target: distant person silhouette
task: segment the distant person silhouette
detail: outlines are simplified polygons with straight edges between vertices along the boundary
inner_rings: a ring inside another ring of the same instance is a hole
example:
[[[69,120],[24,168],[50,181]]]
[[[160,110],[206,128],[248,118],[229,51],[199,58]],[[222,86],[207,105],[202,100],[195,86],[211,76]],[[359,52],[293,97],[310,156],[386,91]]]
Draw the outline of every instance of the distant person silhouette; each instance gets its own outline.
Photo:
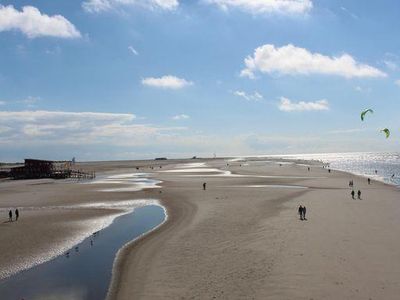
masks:
[[[206,183],[203,183],[203,190],[206,190]]]
[[[328,169],[328,172],[331,173],[331,169]]]
[[[9,221],[12,222],[12,210],[9,210]]]
[[[18,221],[19,215],[19,211],[17,208],[15,211],[16,221]]]
[[[361,199],[361,192],[359,189],[357,193],[358,199],[362,200]]]
[[[351,192],[352,199],[356,199],[354,198],[355,194],[354,190],[353,189]]]
[[[368,179],[368,183],[370,186],[371,182],[371,179],[369,177]]]
[[[375,170],[375,174],[379,173],[377,172],[379,171]]]
[[[303,208],[301,204],[298,209],[298,213],[300,217],[300,220],[303,220]]]
[[[307,220],[306,217],[306,212],[307,210],[305,206],[304,206],[302,211],[303,215],[303,220]]]
[[[308,167],[308,171],[310,171],[310,167]]]
[[[350,179],[349,183],[349,187],[353,187],[354,184],[352,179],[351,181]]]

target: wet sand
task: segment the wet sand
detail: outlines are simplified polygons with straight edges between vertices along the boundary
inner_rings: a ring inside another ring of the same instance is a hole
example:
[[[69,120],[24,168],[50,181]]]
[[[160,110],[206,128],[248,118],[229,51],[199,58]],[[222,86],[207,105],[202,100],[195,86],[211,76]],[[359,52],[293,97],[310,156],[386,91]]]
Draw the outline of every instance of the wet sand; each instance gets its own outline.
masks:
[[[154,172],[154,178],[163,181],[161,189],[149,189],[137,192],[102,192],[94,190],[92,185],[80,185],[62,182],[39,184],[28,182],[0,182],[0,207],[61,205],[103,201],[117,201],[131,199],[159,199],[168,211],[168,220],[152,233],[126,245],[120,252],[114,266],[112,286],[109,295],[110,299],[358,299],[396,299],[400,289],[400,249],[396,229],[400,224],[399,189],[375,181],[369,186],[366,179],[336,171],[330,173],[318,166],[312,166],[310,172],[303,165],[235,161],[227,167],[225,160],[206,160],[207,168],[215,168],[246,176],[215,176],[214,172],[193,173],[157,172],[167,170],[176,170],[176,164],[186,161],[153,162],[154,170],[147,168],[144,172]],[[0,224],[0,269],[8,268],[22,257],[31,256],[39,257],[42,251],[81,232],[86,221],[114,213],[108,209],[84,209],[71,211],[22,211],[20,222]],[[124,173],[136,170],[136,165],[145,166],[148,162],[114,162],[85,164],[83,168],[96,170],[99,174],[105,172]],[[354,179],[356,189],[362,189],[362,200],[351,200],[348,184],[349,179]],[[300,221],[296,213],[299,203],[308,206],[307,221]],[[207,191],[202,190],[202,182],[207,182]],[[302,189],[287,187],[283,185],[307,187]],[[4,210],[4,220],[8,219]]]

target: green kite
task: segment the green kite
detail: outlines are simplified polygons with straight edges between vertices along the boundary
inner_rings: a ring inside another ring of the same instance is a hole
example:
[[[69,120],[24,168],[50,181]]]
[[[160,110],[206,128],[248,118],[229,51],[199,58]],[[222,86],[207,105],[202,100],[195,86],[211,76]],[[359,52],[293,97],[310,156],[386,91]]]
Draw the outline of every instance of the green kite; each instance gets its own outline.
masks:
[[[390,134],[390,130],[387,128],[385,128],[380,131],[383,132],[384,132],[386,136],[386,138],[389,138]]]
[[[364,121],[365,116],[369,111],[369,113],[373,113],[373,110],[372,109],[368,109],[361,112],[361,121]]]

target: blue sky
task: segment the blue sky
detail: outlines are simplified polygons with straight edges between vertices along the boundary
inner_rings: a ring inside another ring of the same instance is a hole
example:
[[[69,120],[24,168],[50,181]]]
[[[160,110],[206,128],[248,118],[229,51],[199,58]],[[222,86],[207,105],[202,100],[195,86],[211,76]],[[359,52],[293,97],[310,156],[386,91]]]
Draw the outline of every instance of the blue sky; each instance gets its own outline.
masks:
[[[68,159],[74,156],[81,160],[131,159],[161,156],[175,157],[225,155],[278,154],[355,151],[395,151],[399,149],[400,40],[395,29],[400,28],[399,1],[269,0],[103,0],[49,1],[30,1],[0,1],[0,161],[20,160],[26,157],[54,159]],[[374,113],[361,123],[359,115],[364,108],[374,108]],[[392,136],[387,140],[379,130],[385,127],[391,128]]]

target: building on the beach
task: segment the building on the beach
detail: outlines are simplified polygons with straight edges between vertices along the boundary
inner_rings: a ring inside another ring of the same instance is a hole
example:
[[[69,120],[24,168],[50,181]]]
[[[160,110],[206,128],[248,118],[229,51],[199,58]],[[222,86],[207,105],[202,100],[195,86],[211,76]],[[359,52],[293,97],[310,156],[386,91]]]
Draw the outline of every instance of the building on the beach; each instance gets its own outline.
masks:
[[[24,166],[17,167],[11,168],[10,173],[11,177],[15,179],[28,179],[47,178],[51,178],[53,173],[53,163],[52,161],[32,159],[25,159]]]
[[[0,178],[5,178],[9,177],[10,171],[8,170],[0,170]]]
[[[88,173],[78,170],[71,170],[71,162],[57,162],[45,160],[31,159],[25,159],[24,165],[16,167],[11,168],[9,173],[11,178],[16,179],[31,179],[52,178],[56,179],[75,178],[94,178],[96,173]]]

